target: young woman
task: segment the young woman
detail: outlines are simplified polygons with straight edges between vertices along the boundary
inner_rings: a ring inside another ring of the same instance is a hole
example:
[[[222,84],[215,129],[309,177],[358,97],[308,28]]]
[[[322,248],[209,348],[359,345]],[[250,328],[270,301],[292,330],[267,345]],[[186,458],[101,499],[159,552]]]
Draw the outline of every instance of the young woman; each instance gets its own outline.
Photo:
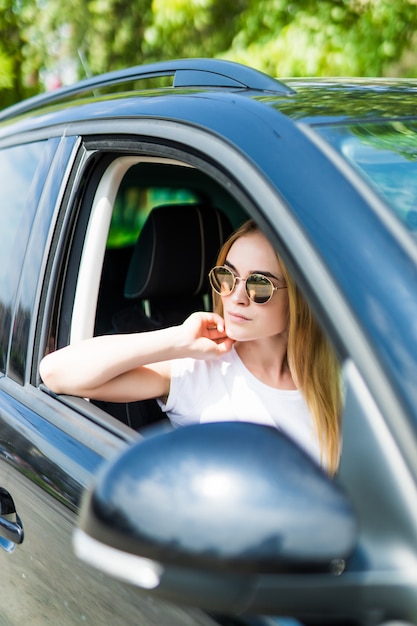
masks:
[[[275,250],[253,221],[248,221],[230,237],[221,250],[216,265],[210,273],[215,305],[214,313],[194,313],[179,326],[143,333],[96,337],[64,348],[48,355],[42,360],[40,370],[43,380],[54,392],[114,402],[128,402],[156,397],[174,426],[211,421],[248,421],[262,423],[282,429],[332,474],[337,470],[339,456],[339,420],[341,409],[341,399],[338,361],[316,322],[308,306]]]

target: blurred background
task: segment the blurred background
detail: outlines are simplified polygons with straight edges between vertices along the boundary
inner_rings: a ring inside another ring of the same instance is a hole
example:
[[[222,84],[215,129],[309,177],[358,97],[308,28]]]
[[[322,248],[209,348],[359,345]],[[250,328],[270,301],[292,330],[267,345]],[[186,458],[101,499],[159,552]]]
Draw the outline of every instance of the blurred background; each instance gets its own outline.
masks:
[[[417,75],[417,0],[188,0],[57,0],[0,0],[0,108],[40,92],[53,89],[96,74],[138,64],[169,59],[191,57],[216,57],[243,62],[277,77],[296,76],[393,76],[413,77]]]

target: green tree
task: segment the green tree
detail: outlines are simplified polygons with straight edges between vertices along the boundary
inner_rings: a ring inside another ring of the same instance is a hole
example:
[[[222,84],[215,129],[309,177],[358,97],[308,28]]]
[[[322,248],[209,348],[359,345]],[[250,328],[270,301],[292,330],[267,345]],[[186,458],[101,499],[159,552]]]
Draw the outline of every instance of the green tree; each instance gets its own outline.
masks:
[[[25,5],[17,0],[0,0],[0,108],[10,104],[32,93],[38,89],[38,83],[37,76],[26,73],[25,62],[25,53],[27,46],[26,29],[28,25],[32,6],[36,0],[26,0]]]
[[[151,26],[145,30],[145,44],[144,51],[148,59],[157,60],[169,58],[211,57],[216,56],[228,50],[232,44],[234,36],[239,26],[242,14],[247,8],[249,0],[153,0],[152,5],[153,20]]]
[[[378,76],[391,74],[395,65],[405,53],[413,48],[417,23],[417,4],[412,0],[322,0],[318,2],[310,0],[249,0],[247,8],[241,15],[239,30],[225,56],[231,59],[251,64],[265,71],[278,76]]]
[[[65,59],[71,59],[78,69],[77,73],[79,78],[142,62],[144,58],[143,50],[144,32],[152,21],[151,0],[66,0],[65,5],[59,0],[43,0],[46,9],[41,19],[42,25],[40,29],[44,34],[44,41],[51,36],[55,39],[55,46],[48,45],[49,50],[56,50],[50,57],[50,61],[61,62]]]
[[[72,68],[71,80],[131,65],[171,58],[202,56],[227,58],[254,66],[275,76],[388,76],[395,75],[414,76],[417,71],[417,56],[414,50],[417,39],[417,0],[275,0],[65,0],[0,0],[0,107],[45,88],[46,76],[56,73],[62,76],[67,67]]]

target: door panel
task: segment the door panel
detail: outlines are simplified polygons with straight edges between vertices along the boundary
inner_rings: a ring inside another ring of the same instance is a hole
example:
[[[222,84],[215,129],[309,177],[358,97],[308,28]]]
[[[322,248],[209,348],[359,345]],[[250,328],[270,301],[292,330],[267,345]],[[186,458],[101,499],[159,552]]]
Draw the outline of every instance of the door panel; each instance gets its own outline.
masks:
[[[24,623],[32,626],[86,624],[109,624],[165,626],[213,625],[213,621],[196,609],[184,609],[152,599],[145,594],[121,584],[82,564],[73,554],[72,535],[78,503],[83,487],[88,483],[101,461],[100,454],[1,392],[0,397],[0,486],[10,492],[24,528],[24,541],[9,554],[0,547],[0,626],[13,626]],[[99,448],[100,441],[91,442]]]

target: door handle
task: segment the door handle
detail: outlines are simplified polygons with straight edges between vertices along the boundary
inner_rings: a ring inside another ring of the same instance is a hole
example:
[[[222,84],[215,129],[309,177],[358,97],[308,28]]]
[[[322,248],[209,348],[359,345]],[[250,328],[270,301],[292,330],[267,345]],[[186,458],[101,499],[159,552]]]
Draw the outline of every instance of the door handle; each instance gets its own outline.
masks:
[[[24,532],[22,523],[19,516],[15,514],[16,521],[11,521],[4,516],[0,516],[0,534],[8,540],[16,544],[22,544],[24,537]]]
[[[24,532],[23,525],[19,516],[16,512],[15,506],[12,498],[5,488],[0,487],[0,536],[1,536],[15,544],[22,544],[24,537]]]

